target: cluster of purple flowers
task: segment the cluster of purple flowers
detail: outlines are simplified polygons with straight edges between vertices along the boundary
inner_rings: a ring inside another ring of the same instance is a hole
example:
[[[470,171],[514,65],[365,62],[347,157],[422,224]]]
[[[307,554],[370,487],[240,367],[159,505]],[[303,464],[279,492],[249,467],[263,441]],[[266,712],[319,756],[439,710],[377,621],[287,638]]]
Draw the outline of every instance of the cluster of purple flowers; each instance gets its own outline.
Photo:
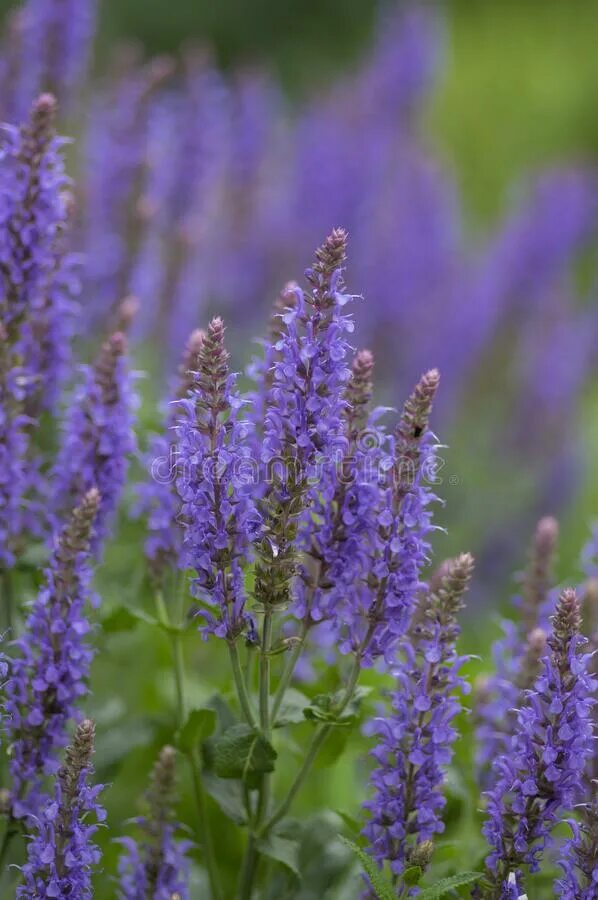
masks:
[[[526,691],[524,701],[517,713],[517,728],[504,753],[495,758],[492,769],[494,782],[488,793],[488,819],[483,829],[492,851],[487,860],[492,888],[488,896],[500,900],[509,872],[521,877],[523,867],[536,872],[554,826],[565,813],[584,800],[585,768],[594,751],[592,717],[596,680],[587,672],[591,655],[583,651],[586,640],[580,634],[581,621],[579,602],[573,589],[566,589],[561,594],[556,607],[546,653],[542,659],[540,672],[531,689]]]
[[[180,413],[175,429],[177,444],[177,489],[182,502],[179,515],[184,527],[182,565],[195,569],[194,594],[208,606],[204,614],[208,630],[233,641],[240,633],[253,633],[253,622],[245,610],[246,594],[242,564],[248,560],[250,538],[259,525],[259,518],[251,494],[253,474],[250,462],[249,424],[238,418],[244,402],[234,388],[235,377],[229,372],[227,352],[224,345],[224,325],[219,317],[210,321],[197,355],[197,373],[188,397],[179,401]]]
[[[78,702],[85,693],[92,653],[86,637],[90,629],[87,605],[93,598],[91,591],[90,540],[100,504],[100,494],[93,487],[85,496],[58,538],[46,574],[46,582],[35,601],[26,621],[24,633],[16,640],[11,665],[11,676],[6,687],[6,728],[11,746],[12,814],[15,818],[37,815],[44,796],[44,778],[57,770],[56,751],[66,743],[68,723],[77,716]]]
[[[473,559],[468,553],[446,563],[445,573],[439,576],[439,582],[423,592],[411,630],[410,639],[401,645],[400,656],[395,665],[397,684],[391,700],[392,714],[373,721],[369,729],[380,741],[373,753],[378,766],[372,774],[373,798],[365,804],[372,817],[364,832],[374,857],[380,864],[389,861],[392,874],[399,877],[408,866],[426,867],[430,860],[432,849],[431,839],[444,829],[441,812],[446,802],[442,790],[446,769],[452,758],[452,746],[458,735],[452,721],[462,708],[456,694],[467,686],[458,671],[466,660],[456,654],[455,642],[459,632],[456,617],[473,571]]]

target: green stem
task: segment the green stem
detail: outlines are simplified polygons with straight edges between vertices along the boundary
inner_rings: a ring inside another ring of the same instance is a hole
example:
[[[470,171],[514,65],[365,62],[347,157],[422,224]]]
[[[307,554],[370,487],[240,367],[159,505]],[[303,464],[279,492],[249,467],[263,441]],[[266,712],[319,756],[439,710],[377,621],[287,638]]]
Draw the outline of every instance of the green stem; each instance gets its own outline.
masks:
[[[266,738],[269,739],[270,733],[270,714],[269,710],[270,692],[270,655],[272,632],[272,612],[267,609],[264,614],[262,642],[260,653],[259,707],[260,717],[260,726]]]
[[[229,641],[228,646],[233,676],[240,705],[244,715],[249,725],[254,728],[256,727],[256,720],[251,706],[251,702],[242,670],[237,645],[235,641]]]
[[[203,851],[209,879],[212,900],[222,900],[222,892],[214,854],[212,838],[208,822],[206,796],[201,773],[201,764],[196,747],[185,754],[188,760],[192,775],[193,787],[198,817],[198,835]],[[185,683],[185,670],[181,631],[171,632],[171,641],[174,673],[177,697],[177,720],[179,728],[183,726],[186,716]],[[166,625],[170,625],[170,617],[162,595],[159,591],[156,595],[156,606],[160,621]]]
[[[317,756],[323,744],[334,726],[327,724],[321,724],[316,730],[301,767],[294,780],[286,796],[270,818],[257,834],[264,836],[287,814],[296,796],[306,779]],[[359,678],[361,667],[361,655],[357,653],[343,697],[335,712],[340,716],[352,698]]]
[[[309,629],[308,623],[304,622],[302,627],[302,631],[300,636],[296,642],[288,658],[279,683],[273,699],[271,714],[271,721],[274,724],[292,678],[296,666],[304,647],[305,642]]]
[[[264,614],[259,669],[259,711],[260,727],[266,739],[270,739],[271,731],[270,706],[270,653],[272,637],[272,612],[266,608]],[[252,830],[249,834],[242,865],[239,884],[238,893],[240,900],[250,900],[259,859],[255,834]],[[261,776],[258,792],[258,800],[254,819],[253,828],[259,828],[268,810],[270,791],[270,779],[268,773]]]
[[[254,834],[250,833],[248,839],[239,879],[239,883],[237,892],[238,900],[251,900],[254,879],[257,868],[258,854],[256,847],[256,839]]]

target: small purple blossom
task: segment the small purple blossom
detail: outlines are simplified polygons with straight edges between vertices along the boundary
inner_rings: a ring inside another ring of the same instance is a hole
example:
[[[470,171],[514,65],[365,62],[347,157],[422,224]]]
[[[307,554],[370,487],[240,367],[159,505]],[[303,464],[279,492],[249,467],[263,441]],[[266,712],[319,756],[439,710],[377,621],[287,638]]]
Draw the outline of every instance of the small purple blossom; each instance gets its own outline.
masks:
[[[433,474],[437,440],[427,426],[440,377],[437,370],[431,370],[422,377],[405,405],[394,434],[389,437],[388,450],[381,464],[383,470],[375,526],[370,532],[369,561],[362,582],[355,585],[348,597],[342,650],[356,653],[364,665],[371,665],[382,656],[392,665],[396,643],[407,630],[422,585],[421,570],[428,560],[430,548],[429,537],[432,527],[430,504],[436,497],[424,481]]]
[[[119,840],[124,849],[119,861],[119,900],[145,900],[150,896],[156,900],[171,900],[175,896],[181,900],[189,900],[189,860],[185,857],[192,845],[189,840],[176,840],[177,825],[174,821],[175,785],[175,750],[167,745],[162,750],[153,770],[149,791],[146,796],[146,812],[135,820],[142,833],[140,842],[128,837]]]
[[[88,782],[93,772],[92,763],[95,731],[93,722],[86,719],[77,726],[72,743],[66,750],[64,762],[56,774],[54,792],[31,824],[34,829],[27,850],[27,861],[22,867],[23,883],[17,887],[16,898],[52,898],[75,897],[79,900],[92,900],[92,874],[101,859],[100,851],[91,839],[105,817],[105,812],[98,802],[98,795],[103,789],[102,785],[93,786]]]
[[[132,376],[128,369],[126,356],[127,342],[123,333],[117,332],[105,342],[94,365],[81,367],[82,379],[72,399],[63,428],[62,442],[54,469],[54,508],[56,513],[72,506],[75,499],[96,485],[102,498],[95,525],[92,546],[95,554],[99,557],[104,543],[109,534],[125,484],[129,460],[136,448],[134,429],[134,411],[137,403],[132,384]]]
[[[458,736],[452,721],[462,708],[457,695],[467,687],[458,671],[467,658],[457,656],[455,645],[460,629],[455,622],[473,571],[473,558],[465,553],[449,563],[437,589],[423,594],[409,639],[403,643],[395,667],[397,686],[392,695],[392,711],[388,716],[373,720],[370,731],[378,736],[379,744],[372,753],[378,764],[372,775],[374,798],[365,804],[372,818],[363,832],[370,843],[370,851],[380,866],[387,860],[394,875],[400,876],[408,865],[426,866],[433,848],[427,843],[444,829],[441,814],[446,801],[442,793],[445,771],[453,756],[452,745]]]
[[[540,663],[545,651],[547,637],[545,615],[552,585],[554,560],[558,534],[558,523],[550,516],[538,521],[529,557],[528,567],[523,580],[521,596],[516,599],[517,619],[502,622],[504,636],[493,645],[492,654],[495,666],[495,672],[477,685],[476,715],[477,719],[477,763],[481,782],[487,787],[492,762],[507,751],[517,725],[516,710],[520,707],[524,692],[532,687],[540,669]]]
[[[44,798],[44,776],[55,773],[57,767],[56,752],[65,744],[68,722],[78,715],[77,704],[86,691],[92,652],[86,640],[90,627],[85,606],[94,599],[90,589],[91,574],[89,545],[93,525],[100,503],[100,496],[96,489],[90,489],[57,539],[46,573],[45,582],[27,618],[23,635],[15,641],[16,653],[11,662],[11,676],[6,686],[6,728],[11,746],[10,766],[12,815],[17,818],[39,814],[40,804]]]
[[[334,229],[317,251],[315,265],[305,273],[312,290],[305,292],[294,286],[292,302],[282,314],[280,336],[265,353],[271,368],[266,373],[265,417],[261,459],[266,468],[267,489],[261,501],[264,524],[258,548],[255,594],[259,603],[273,608],[289,604],[291,580],[298,570],[298,536],[303,516],[319,486],[310,488],[310,476],[319,474],[318,461],[328,462],[346,446],[344,411],[347,405],[345,389],[350,374],[345,359],[349,349],[345,336],[353,330],[352,319],[342,311],[352,297],[344,292],[343,269],[346,256],[347,235],[343,229]]]
[[[552,634],[548,642],[548,652],[542,661],[542,669],[532,689],[526,692],[524,705],[517,712],[518,726],[506,753],[496,759],[493,766],[494,784],[488,794],[488,819],[482,829],[492,850],[486,862],[492,889],[486,896],[491,900],[502,897],[501,885],[509,872],[520,873],[525,865],[534,873],[549,841],[553,826],[582,799],[585,766],[593,750],[592,741],[591,712],[596,682],[587,672],[590,656],[582,651],[584,641],[579,632],[581,620],[575,591],[566,588],[560,596],[554,616]]]
[[[183,542],[183,532],[180,519],[181,502],[176,489],[176,446],[174,434],[178,406],[174,403],[169,406],[164,425],[166,434],[154,435],[146,456],[150,479],[138,488],[139,498],[137,510],[147,515],[148,537],[145,544],[145,550],[154,583],[160,587],[168,569],[179,568]],[[175,389],[176,400],[186,399],[193,388],[198,355],[206,333],[197,328],[189,337],[179,372],[179,379]]]
[[[249,556],[250,543],[259,522],[251,494],[254,488],[255,472],[251,457],[250,425],[238,418],[244,402],[235,388],[235,376],[230,373],[228,363],[229,356],[224,346],[224,325],[219,317],[210,322],[198,354],[195,381],[187,397],[177,403],[179,412],[174,430],[177,443],[177,489],[182,503],[180,515],[184,533],[182,559],[182,567],[191,567],[197,572],[193,584],[194,594],[210,608],[202,614],[207,620],[206,630],[231,640],[246,632],[253,633],[253,622],[245,610],[246,596],[242,566]]]

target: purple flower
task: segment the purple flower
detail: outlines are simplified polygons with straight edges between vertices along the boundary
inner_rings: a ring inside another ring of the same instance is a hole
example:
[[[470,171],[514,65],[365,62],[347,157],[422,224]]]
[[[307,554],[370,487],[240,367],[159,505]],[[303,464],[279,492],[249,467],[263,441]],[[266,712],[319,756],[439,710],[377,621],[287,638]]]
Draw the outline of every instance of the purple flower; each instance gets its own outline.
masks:
[[[456,620],[473,571],[473,558],[467,553],[449,562],[437,590],[424,592],[409,639],[402,644],[396,665],[397,686],[392,695],[392,712],[387,716],[373,721],[370,731],[378,736],[380,742],[372,754],[379,765],[371,775],[375,796],[365,804],[372,818],[363,831],[370,844],[370,851],[381,867],[387,860],[394,875],[400,876],[409,865],[427,866],[432,850],[431,839],[444,828],[441,815],[445,802],[442,792],[445,772],[453,754],[452,745],[458,736],[452,721],[461,709],[457,693],[465,689],[465,683],[458,673],[466,658],[457,656],[455,645],[459,632]]]
[[[408,627],[422,583],[420,574],[429,554],[429,534],[432,529],[430,503],[436,498],[424,481],[434,475],[436,439],[428,429],[433,400],[439,384],[439,372],[431,370],[422,377],[405,405],[399,422],[388,443],[388,450],[380,465],[382,482],[377,505],[375,526],[367,536],[369,559],[362,581],[354,585],[347,598],[347,607],[343,613],[345,633],[341,647],[345,652],[356,652],[364,665],[372,665],[376,659],[383,656],[391,665],[394,660],[394,648]]]
[[[506,753],[496,759],[493,766],[494,784],[488,794],[488,820],[482,828],[492,850],[486,861],[492,889],[487,898],[503,898],[500,886],[509,872],[519,873],[525,865],[535,873],[555,823],[583,797],[583,782],[585,766],[593,750],[590,718],[596,682],[587,672],[590,656],[580,651],[585,640],[579,634],[580,622],[579,605],[574,590],[566,589],[560,596],[554,617],[552,634],[548,642],[549,651],[542,661],[542,669],[532,690],[526,692],[525,703],[517,714],[518,727]]]
[[[177,441],[177,488],[182,504],[180,514],[184,535],[181,563],[183,567],[192,567],[197,573],[192,587],[197,597],[210,607],[204,614],[208,624],[206,630],[232,641],[242,633],[253,633],[253,622],[245,610],[246,594],[244,582],[243,564],[248,558],[250,543],[257,526],[257,515],[251,495],[257,476],[251,457],[250,426],[238,417],[244,402],[235,389],[235,376],[229,372],[228,355],[224,345],[224,325],[219,317],[210,322],[198,354],[195,381],[187,398],[178,402],[179,413],[174,430]]]
[[[141,842],[130,838],[119,839],[125,850],[119,861],[119,900],[145,900],[150,896],[156,900],[170,900],[175,896],[183,900],[188,900],[189,861],[185,855],[192,846],[190,840],[176,840],[177,826],[173,820],[173,809],[175,801],[175,750],[167,745],[162,750],[153,770],[150,787],[146,797],[147,812],[135,820],[142,833]]]
[[[64,762],[56,774],[54,792],[31,824],[34,828],[27,850],[27,860],[21,869],[24,883],[18,886],[16,896],[20,898],[52,898],[75,897],[79,900],[92,900],[92,874],[101,859],[100,851],[91,839],[106,815],[97,798],[104,786],[90,784],[95,731],[93,722],[86,719],[77,726],[72,743],[66,750]]]
[[[54,514],[73,506],[73,501],[94,486],[98,488],[101,499],[92,542],[94,553],[99,557],[113,521],[126,480],[129,456],[137,449],[133,427],[137,399],[133,391],[131,374],[128,369],[126,356],[127,342],[122,332],[116,332],[104,343],[94,366],[81,366],[82,380],[73,397],[63,428],[62,442],[54,469]]]
[[[545,517],[538,522],[531,549],[528,567],[523,581],[521,598],[516,598],[517,620],[503,622],[504,637],[494,644],[492,653],[495,665],[495,673],[478,684],[476,708],[477,726],[477,761],[480,780],[487,787],[492,762],[507,751],[517,726],[516,710],[520,707],[525,691],[531,689],[540,670],[540,664],[545,651],[547,637],[545,615],[552,585],[553,569],[558,533],[558,523],[551,517]]]
[[[0,279],[0,303],[8,340],[23,367],[20,379],[26,395],[36,397],[35,407],[53,407],[68,368],[74,309],[72,295],[77,288],[74,272],[74,258],[65,250],[65,233],[68,228],[70,198],[61,151],[65,141],[55,135],[56,101],[52,95],[44,94],[34,103],[27,123],[18,128],[6,127],[7,133],[0,158],[0,245],[3,264]]]
[[[11,676],[6,687],[6,728],[11,745],[10,769],[12,780],[12,814],[16,818],[38,814],[43,795],[45,777],[57,769],[56,753],[66,742],[66,732],[69,721],[77,716],[77,702],[87,691],[87,681],[92,652],[85,638],[90,628],[86,610],[87,602],[95,600],[90,590],[90,536],[100,503],[98,490],[90,489],[57,539],[45,576],[45,581],[26,620],[24,633],[15,643],[17,653],[11,663]]]
[[[135,244],[148,220],[148,207],[143,202],[142,191],[146,175],[148,120],[152,102],[157,91],[171,71],[171,66],[165,59],[157,59],[142,68],[134,52],[129,48],[116,67],[119,76],[98,91],[89,104],[84,151],[82,182],[85,186],[85,207],[80,239],[86,262],[84,285],[88,300],[86,322],[90,330],[110,317],[116,300],[131,293],[132,267],[136,265]],[[133,286],[142,287],[137,275]]]
[[[136,510],[147,515],[148,537],[144,546],[154,583],[160,587],[168,570],[179,567],[183,542],[183,534],[180,518],[181,503],[176,488],[176,447],[173,431],[176,421],[176,403],[169,406],[165,421],[165,434],[154,436],[146,456],[150,480],[138,488],[139,500]],[[179,380],[175,390],[176,400],[185,399],[193,389],[198,354],[206,333],[200,329],[196,329],[189,338],[179,373]]]
[[[594,900],[598,893],[598,802],[595,798],[581,808],[581,821],[571,820],[569,824],[573,833],[572,838],[566,842],[559,855],[559,864],[563,871],[563,875],[555,884],[557,895],[564,900]],[[596,791],[596,781],[590,790]]]
[[[260,603],[273,608],[289,604],[291,580],[298,570],[297,541],[300,524],[312,494],[316,495],[319,485],[310,488],[310,477],[319,475],[318,462],[329,462],[346,444],[344,412],[346,407],[345,388],[350,373],[345,361],[348,350],[345,335],[352,330],[352,319],[341,311],[352,297],[344,293],[342,274],[346,251],[347,236],[343,229],[334,229],[316,253],[316,262],[305,274],[312,288],[307,294],[295,287],[293,302],[282,315],[283,328],[280,337],[267,354],[271,357],[272,373],[265,404],[265,417],[261,459],[266,468],[267,489],[261,501],[264,523],[256,567],[255,595]]]
[[[71,113],[81,92],[82,82],[85,78],[96,21],[97,0],[27,0],[20,12],[21,61],[17,89],[16,108],[21,115],[40,90],[52,90],[67,113]]]

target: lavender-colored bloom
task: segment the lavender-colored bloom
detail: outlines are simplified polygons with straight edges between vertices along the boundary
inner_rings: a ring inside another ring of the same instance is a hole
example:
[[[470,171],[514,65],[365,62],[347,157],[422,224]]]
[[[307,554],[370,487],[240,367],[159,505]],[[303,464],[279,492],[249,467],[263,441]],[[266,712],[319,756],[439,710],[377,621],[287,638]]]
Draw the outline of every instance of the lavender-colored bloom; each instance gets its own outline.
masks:
[[[249,553],[249,544],[257,526],[257,515],[251,494],[256,478],[255,466],[251,464],[250,425],[238,417],[244,402],[235,389],[235,376],[229,372],[228,355],[224,345],[224,325],[219,317],[210,322],[198,355],[195,381],[187,398],[178,402],[179,415],[174,429],[177,441],[177,489],[182,502],[180,517],[184,532],[182,566],[195,568],[194,593],[214,611],[203,613],[207,621],[206,630],[232,641],[242,633],[253,634],[253,623],[245,608],[246,597],[243,567]]]
[[[147,144],[148,117],[155,94],[171,71],[171,65],[165,59],[157,59],[142,68],[137,65],[139,59],[133,54],[118,65],[119,76],[98,92],[89,105],[84,152],[82,182],[85,186],[84,220],[81,229],[81,248],[86,257],[85,285],[88,298],[86,323],[91,327],[105,321],[113,311],[115,300],[128,294],[142,283],[136,277],[134,286],[131,281],[137,258],[137,244],[140,238],[140,231],[147,222],[147,208],[142,202],[147,166]]]
[[[192,847],[190,840],[176,840],[177,825],[174,821],[175,786],[175,750],[168,746],[163,748],[153,770],[150,787],[146,797],[147,812],[135,820],[143,835],[141,842],[130,838],[124,838],[119,841],[125,849],[119,861],[119,900],[145,900],[150,896],[156,900],[171,900],[175,896],[181,900],[188,900],[189,861],[186,857],[187,851]]]
[[[265,406],[264,437],[261,458],[266,467],[268,488],[262,500],[264,526],[258,550],[255,590],[259,602],[274,608],[289,603],[291,581],[298,568],[296,535],[310,496],[309,480],[320,460],[331,460],[346,444],[343,410],[347,404],[344,394],[349,372],[345,360],[348,349],[345,334],[353,330],[352,320],[342,310],[351,297],[345,293],[342,277],[347,237],[343,229],[334,229],[316,253],[316,263],[305,272],[312,289],[306,293],[296,288],[293,303],[281,317],[285,327],[280,338],[274,345],[273,374]]]
[[[549,601],[559,524],[551,517],[544,517],[537,525],[530,553],[528,567],[523,580],[521,596],[515,599],[515,607],[518,614],[515,621],[508,620],[503,622],[504,637],[495,642],[492,650],[495,672],[477,685],[476,717],[477,755],[478,774],[483,785],[487,788],[492,762],[507,751],[517,726],[517,713],[525,691],[531,689],[540,670],[541,661],[545,653],[547,637],[546,605]]]
[[[77,716],[77,702],[87,691],[87,680],[92,654],[85,637],[90,628],[86,607],[94,598],[90,590],[91,577],[89,543],[93,525],[100,503],[99,493],[93,488],[86,495],[57,539],[45,576],[45,582],[26,620],[24,633],[15,643],[17,653],[11,663],[11,677],[6,688],[7,731],[11,746],[10,770],[12,779],[12,814],[16,818],[38,814],[43,794],[45,777],[57,770],[56,752],[66,743],[66,732],[69,721]]]
[[[170,404],[165,421],[165,434],[154,436],[146,456],[150,480],[138,488],[139,500],[137,511],[147,516],[148,537],[145,545],[145,552],[155,584],[160,587],[167,570],[180,566],[183,536],[180,518],[181,501],[176,490],[176,446],[173,432],[176,422],[177,404]],[[187,398],[193,387],[198,355],[206,333],[197,328],[189,337],[179,372],[179,379],[175,389],[176,400]]]
[[[573,833],[572,838],[566,842],[559,855],[559,864],[563,870],[563,876],[554,883],[557,894],[563,900],[594,900],[598,894],[598,800],[594,799],[584,806],[581,811],[581,821],[571,819],[569,823]],[[595,782],[591,789],[595,793],[598,787]]]
[[[27,123],[18,128],[6,127],[7,134],[0,157],[0,183],[2,198],[0,206],[0,243],[2,259],[0,307],[8,338],[23,367],[20,380],[27,395],[35,399],[34,408],[54,407],[69,364],[74,311],[73,296],[77,289],[75,257],[66,251],[65,236],[69,226],[70,195],[61,151],[65,141],[55,134],[56,100],[45,93],[34,103]]]
[[[101,859],[100,851],[91,839],[105,816],[105,812],[98,802],[98,796],[104,786],[90,784],[95,731],[93,722],[86,719],[77,726],[72,743],[66,750],[64,762],[57,772],[53,797],[49,798],[37,818],[31,823],[34,828],[27,850],[27,860],[21,869],[24,883],[17,887],[16,898],[60,898],[71,897],[80,900],[92,900],[92,874]]]
[[[397,686],[392,695],[392,712],[386,717],[374,720],[370,729],[381,741],[372,753],[378,764],[371,778],[376,795],[365,804],[372,818],[363,832],[370,843],[370,851],[380,866],[388,860],[393,874],[400,876],[406,867],[413,865],[427,866],[433,847],[428,842],[444,829],[441,813],[446,801],[441,793],[445,770],[453,755],[452,745],[458,736],[452,722],[462,707],[457,695],[467,686],[458,671],[467,658],[457,656],[455,644],[460,630],[455,620],[473,571],[473,558],[467,553],[450,562],[436,591],[424,593],[417,623],[412,630],[411,639],[402,645],[396,666]]]
[[[126,480],[129,456],[135,451],[134,412],[137,401],[126,359],[127,340],[121,332],[116,332],[104,343],[94,365],[81,367],[82,380],[71,401],[64,426],[61,446],[54,470],[54,510],[59,511],[72,507],[74,501],[93,486],[98,488],[101,498],[92,544],[95,554],[100,557],[103,544],[108,536]]]
[[[484,895],[490,900],[504,897],[502,885],[509,872],[520,873],[525,865],[533,872],[537,871],[552,828],[565,812],[571,810],[582,797],[585,766],[593,750],[591,721],[592,695],[596,688],[596,680],[588,674],[589,654],[581,652],[584,640],[580,635],[579,603],[573,590],[567,588],[559,598],[553,622],[553,630],[548,642],[549,651],[542,661],[542,670],[532,689],[526,693],[526,702],[518,712],[518,728],[506,753],[496,760],[493,767],[495,782],[488,795],[488,818],[483,830],[491,848],[487,863],[490,892]]]
[[[389,449],[381,464],[382,483],[376,513],[375,527],[368,536],[371,540],[369,563],[362,582],[354,586],[348,597],[345,619],[346,631],[341,649],[356,653],[364,665],[370,665],[382,655],[392,665],[396,643],[407,629],[422,585],[421,570],[427,561],[429,552],[429,535],[432,529],[430,504],[436,497],[425,483],[426,476],[433,476],[436,447],[436,440],[428,427],[433,400],[439,384],[439,372],[430,369],[420,380],[406,404],[394,434],[389,438]]]
[[[97,0],[27,0],[20,13],[21,61],[16,97],[16,109],[21,116],[39,91],[52,90],[67,113],[71,113],[81,92],[81,86],[86,74],[95,27]]]

